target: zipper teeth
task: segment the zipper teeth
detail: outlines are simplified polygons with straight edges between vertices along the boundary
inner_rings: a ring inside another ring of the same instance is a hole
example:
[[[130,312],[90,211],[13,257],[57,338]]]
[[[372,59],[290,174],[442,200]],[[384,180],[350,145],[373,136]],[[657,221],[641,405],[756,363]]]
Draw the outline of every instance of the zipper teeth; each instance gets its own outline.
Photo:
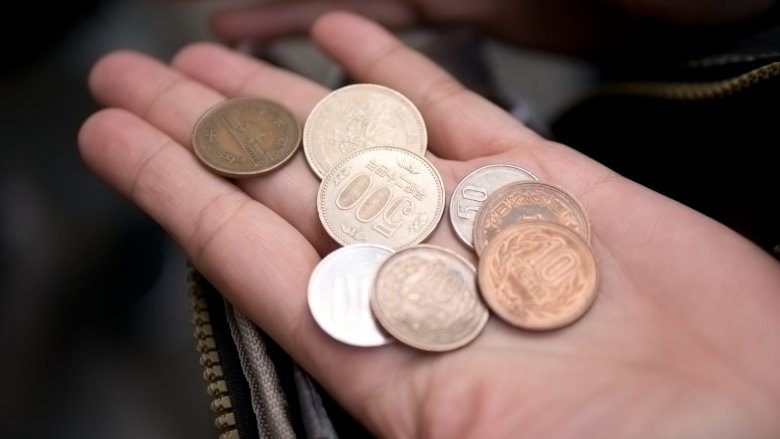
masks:
[[[623,95],[627,94],[664,99],[696,101],[720,98],[739,92],[774,77],[780,76],[780,62],[773,62],[742,74],[724,80],[705,82],[656,82],[646,81],[626,82],[606,85],[599,90],[604,93]]]
[[[213,328],[211,324],[207,304],[201,286],[203,280],[201,276],[194,268],[190,266],[188,276],[190,301],[191,321],[194,329],[193,333],[196,341],[196,350],[200,353],[199,362],[203,368],[203,379],[207,382],[206,390],[212,399],[210,407],[215,414],[214,424],[220,432],[219,439],[240,439],[236,424],[235,416],[232,410],[232,404],[228,392],[227,383],[224,377],[219,355],[216,349],[216,342],[213,336]]]

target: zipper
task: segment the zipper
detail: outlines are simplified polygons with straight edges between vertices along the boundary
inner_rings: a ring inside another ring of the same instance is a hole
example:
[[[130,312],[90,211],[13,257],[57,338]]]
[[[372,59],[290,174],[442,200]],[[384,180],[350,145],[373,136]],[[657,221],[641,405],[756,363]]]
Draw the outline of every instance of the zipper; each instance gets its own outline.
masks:
[[[240,437],[237,427],[233,406],[228,390],[228,384],[225,378],[215,338],[208,305],[203,288],[204,279],[188,262],[188,290],[190,297],[191,322],[194,328],[194,335],[196,342],[196,350],[200,354],[199,362],[203,368],[203,377],[207,384],[206,391],[212,399],[210,405],[211,409],[215,414],[214,423],[219,432],[219,439],[239,439]]]
[[[600,87],[595,94],[625,95],[672,100],[700,101],[720,98],[734,94],[776,77],[780,76],[780,62],[772,62],[738,75],[722,80],[702,82],[671,82],[649,81],[629,81],[607,84]]]

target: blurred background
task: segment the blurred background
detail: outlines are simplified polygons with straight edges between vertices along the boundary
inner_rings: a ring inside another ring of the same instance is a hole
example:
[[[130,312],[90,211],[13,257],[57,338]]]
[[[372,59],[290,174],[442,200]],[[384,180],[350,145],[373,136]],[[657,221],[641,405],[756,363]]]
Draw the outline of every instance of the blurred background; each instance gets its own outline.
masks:
[[[221,2],[191,1],[74,0],[50,10],[36,1],[10,6],[6,25],[17,21],[23,31],[2,27],[3,67],[0,79],[2,150],[0,167],[0,375],[5,380],[0,401],[0,438],[212,438],[216,433],[190,323],[184,256],[154,222],[92,175],[79,158],[75,137],[82,122],[98,108],[85,87],[89,69],[99,56],[115,48],[136,48],[166,60],[189,41],[213,38],[207,26],[207,12]],[[472,38],[453,35],[443,41],[424,34],[404,36],[426,46],[442,63],[465,72],[464,81],[482,87],[489,82],[489,93],[517,116],[543,133],[547,121],[587,87],[593,76],[589,67],[573,60],[506,47],[493,42],[475,45]],[[339,82],[339,71],[302,39],[288,39],[263,49],[263,53],[311,78],[332,86]]]

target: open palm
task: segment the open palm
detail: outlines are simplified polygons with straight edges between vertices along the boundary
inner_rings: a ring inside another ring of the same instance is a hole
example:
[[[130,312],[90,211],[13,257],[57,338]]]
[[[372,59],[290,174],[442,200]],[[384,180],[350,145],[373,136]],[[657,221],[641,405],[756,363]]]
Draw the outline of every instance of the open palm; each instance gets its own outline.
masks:
[[[780,375],[776,374],[780,356],[780,265],[762,250],[724,226],[676,202],[628,180],[566,146],[540,138],[501,109],[459,85],[448,74],[371,22],[341,11],[322,17],[312,29],[312,38],[356,80],[386,85],[403,93],[419,107],[429,130],[429,157],[443,176],[448,195],[465,174],[488,163],[510,163],[526,168],[542,179],[566,188],[581,200],[592,223],[593,248],[600,265],[601,284],[597,299],[586,316],[564,329],[542,333],[521,331],[492,318],[480,336],[464,348],[441,354],[424,353],[397,343],[377,348],[356,348],[339,343],[320,331],[309,313],[305,297],[310,273],[324,254],[336,247],[319,222],[316,207],[317,180],[301,152],[282,168],[268,175],[232,182],[206,171],[191,151],[190,136],[195,122],[207,109],[231,96],[259,96],[285,104],[302,121],[328,90],[305,78],[208,42],[185,47],[168,65],[133,51],[109,54],[95,65],[89,84],[96,98],[106,106],[83,124],[79,139],[82,155],[95,172],[153,217],[177,241],[191,261],[229,301],[277,341],[351,413],[378,436],[441,438],[466,437],[634,437],[780,437]],[[428,241],[469,255],[444,220]]]

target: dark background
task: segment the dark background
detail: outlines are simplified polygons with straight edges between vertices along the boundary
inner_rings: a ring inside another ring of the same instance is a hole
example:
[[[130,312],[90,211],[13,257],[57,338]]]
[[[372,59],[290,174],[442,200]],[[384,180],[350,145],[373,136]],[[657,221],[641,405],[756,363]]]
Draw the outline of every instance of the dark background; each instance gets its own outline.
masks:
[[[0,438],[212,438],[217,434],[192,332],[187,291],[185,258],[155,223],[93,175],[79,157],[76,141],[79,126],[97,108],[86,88],[89,69],[102,54],[116,48],[136,48],[166,60],[188,41],[210,37],[204,14],[212,5],[207,1],[76,0],[53,6],[32,2],[13,2],[5,12],[6,25],[1,27],[0,126],[2,152],[0,156],[0,376],[3,380],[0,402]],[[500,93],[517,117],[543,126],[545,119],[588,82],[588,66],[541,54],[511,51],[495,44],[485,51]],[[271,51],[283,63],[315,79],[338,78],[338,74],[307,45],[292,41]],[[475,67],[470,53],[452,61],[455,66]]]
[[[76,142],[79,125],[97,108],[86,90],[88,69],[100,54],[117,47],[135,47],[166,58],[193,33],[189,27],[202,24],[192,17],[177,16],[176,6],[163,7],[132,1],[77,0],[54,6],[20,1],[4,14],[2,73],[0,78],[2,150],[0,159],[0,374],[3,380],[0,402],[0,438],[208,438],[216,436],[189,318],[184,258],[152,221],[91,174],[78,155]]]

